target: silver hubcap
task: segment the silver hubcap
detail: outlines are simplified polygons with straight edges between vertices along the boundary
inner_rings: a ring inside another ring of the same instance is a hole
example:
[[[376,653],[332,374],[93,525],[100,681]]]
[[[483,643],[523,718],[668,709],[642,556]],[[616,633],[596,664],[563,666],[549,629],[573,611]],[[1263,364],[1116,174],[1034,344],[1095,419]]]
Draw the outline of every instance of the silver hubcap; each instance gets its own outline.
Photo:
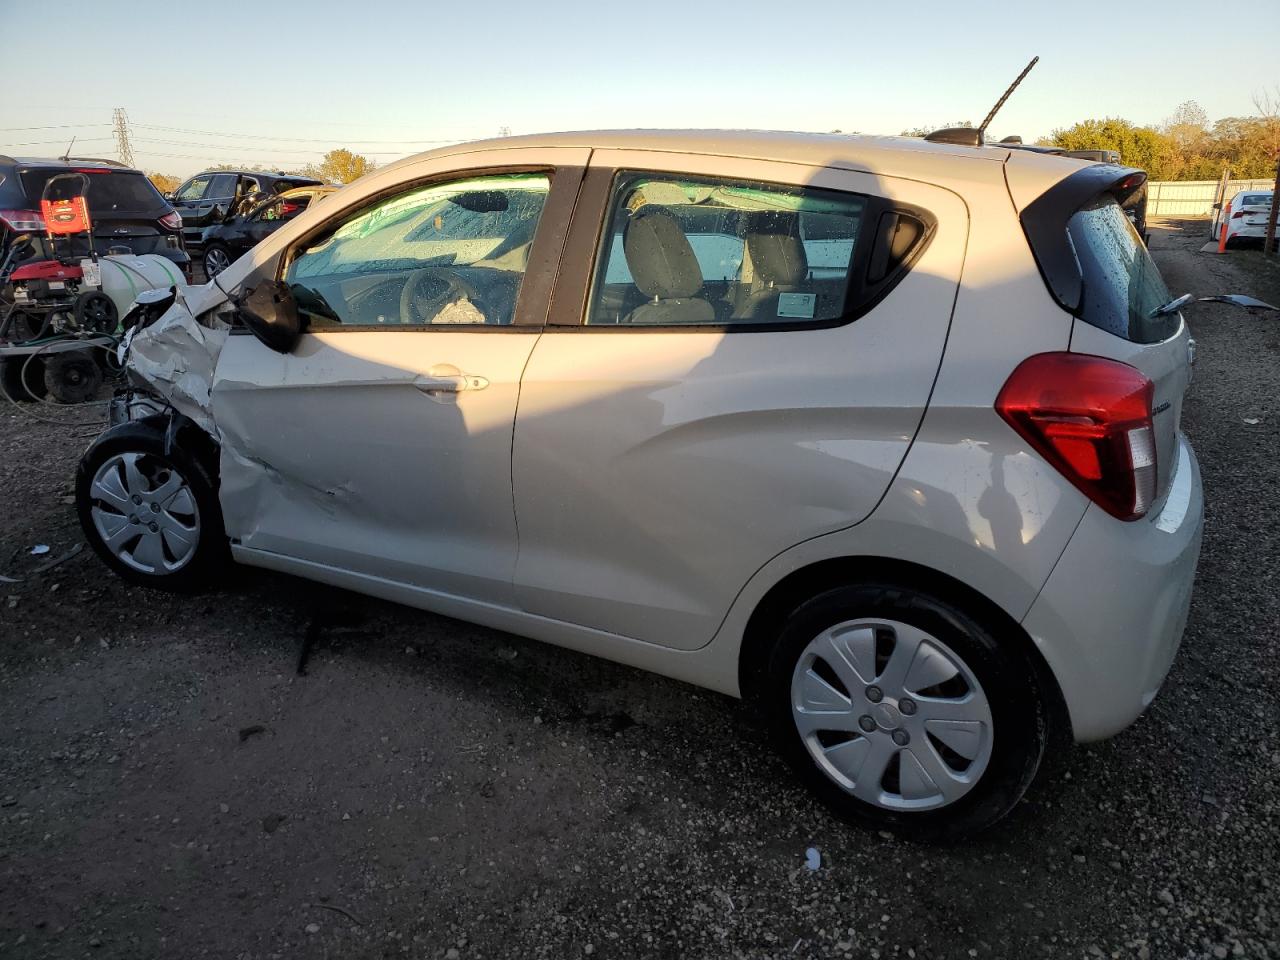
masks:
[[[120,561],[141,572],[160,575],[176,572],[190,562],[196,551],[200,535],[200,517],[195,498],[185,480],[166,463],[148,454],[126,453],[110,457],[96,472],[90,488],[90,513],[96,531],[106,546]]]
[[[844,622],[827,630],[810,642],[797,662],[791,683],[792,711],[797,730],[814,762],[840,787],[867,803],[891,810],[929,810],[953,803],[974,787],[989,763],[993,736],[991,712],[987,698],[972,671],[956,653],[925,631],[898,621],[871,619]]]
[[[205,263],[206,273],[208,277],[212,277],[228,267],[230,263],[229,256],[220,249],[214,249],[207,252],[205,256]]]

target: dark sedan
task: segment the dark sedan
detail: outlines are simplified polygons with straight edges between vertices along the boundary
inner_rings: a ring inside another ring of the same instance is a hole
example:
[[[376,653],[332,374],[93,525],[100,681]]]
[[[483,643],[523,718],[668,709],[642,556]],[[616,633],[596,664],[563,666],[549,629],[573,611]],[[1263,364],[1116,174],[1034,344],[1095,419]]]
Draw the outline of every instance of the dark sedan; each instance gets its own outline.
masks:
[[[201,239],[202,253],[201,260],[207,277],[212,278],[248,250],[293,217],[304,211],[314,202],[340,188],[335,186],[315,185],[290,190],[252,206],[247,211],[205,228]]]
[[[168,197],[181,217],[182,228],[188,249],[199,247],[203,230],[235,213],[249,199],[256,196],[272,196],[298,187],[320,185],[320,181],[301,176],[253,171],[222,170],[202,173],[190,178]]]

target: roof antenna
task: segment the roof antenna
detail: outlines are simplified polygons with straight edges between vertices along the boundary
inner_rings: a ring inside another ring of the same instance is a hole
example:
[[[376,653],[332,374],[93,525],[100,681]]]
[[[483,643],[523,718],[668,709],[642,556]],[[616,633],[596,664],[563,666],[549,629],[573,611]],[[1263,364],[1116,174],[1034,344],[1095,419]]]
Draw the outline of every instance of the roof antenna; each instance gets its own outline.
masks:
[[[1023,70],[992,108],[978,128],[980,141],[984,139],[985,131],[996,114],[1032,69],[1038,63],[1039,57],[1035,55]]]
[[[1038,61],[1039,57],[1035,55],[992,108],[978,128],[962,127],[947,128],[934,131],[924,137],[925,141],[978,147],[984,145],[986,129],[997,113]]]
[[[76,138],[77,137],[73,136],[62,158],[61,158],[64,162],[70,160],[70,154],[74,144]]]

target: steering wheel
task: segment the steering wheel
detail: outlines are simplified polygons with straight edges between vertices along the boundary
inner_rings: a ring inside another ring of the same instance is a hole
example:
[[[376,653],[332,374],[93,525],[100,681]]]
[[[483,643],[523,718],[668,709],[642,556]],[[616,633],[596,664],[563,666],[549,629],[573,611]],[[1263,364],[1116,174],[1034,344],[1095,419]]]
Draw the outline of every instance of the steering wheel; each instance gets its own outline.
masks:
[[[488,316],[481,298],[473,286],[464,280],[451,268],[424,267],[415,270],[405,281],[400,298],[400,314],[403,323],[423,322],[429,324],[443,306],[465,297],[487,321]],[[427,292],[422,289],[431,280],[441,289],[437,292]]]

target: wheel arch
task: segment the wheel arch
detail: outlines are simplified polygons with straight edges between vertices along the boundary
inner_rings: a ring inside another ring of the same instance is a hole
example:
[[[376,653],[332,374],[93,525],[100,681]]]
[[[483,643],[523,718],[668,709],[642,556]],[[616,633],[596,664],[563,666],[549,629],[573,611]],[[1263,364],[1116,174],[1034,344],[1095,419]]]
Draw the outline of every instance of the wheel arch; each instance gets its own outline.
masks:
[[[959,606],[994,627],[997,636],[1010,638],[1033,666],[1040,687],[1045,693],[1053,737],[1071,740],[1071,725],[1066,703],[1057,680],[1030,636],[1016,620],[991,600],[958,579],[924,565],[898,559],[875,556],[846,556],[820,560],[793,571],[774,584],[761,598],[753,610],[744,629],[738,660],[738,677],[741,694],[748,701],[758,700],[768,649],[782,624],[798,606],[830,589],[868,581],[887,581],[899,586],[924,589]]]
[[[90,444],[80,461],[81,468],[97,448],[106,443],[134,437],[163,440],[167,448],[177,445],[198,459],[201,467],[208,473],[216,491],[218,484],[219,447],[216,441],[187,417],[175,411],[167,414],[161,413],[121,423],[102,432]]]

